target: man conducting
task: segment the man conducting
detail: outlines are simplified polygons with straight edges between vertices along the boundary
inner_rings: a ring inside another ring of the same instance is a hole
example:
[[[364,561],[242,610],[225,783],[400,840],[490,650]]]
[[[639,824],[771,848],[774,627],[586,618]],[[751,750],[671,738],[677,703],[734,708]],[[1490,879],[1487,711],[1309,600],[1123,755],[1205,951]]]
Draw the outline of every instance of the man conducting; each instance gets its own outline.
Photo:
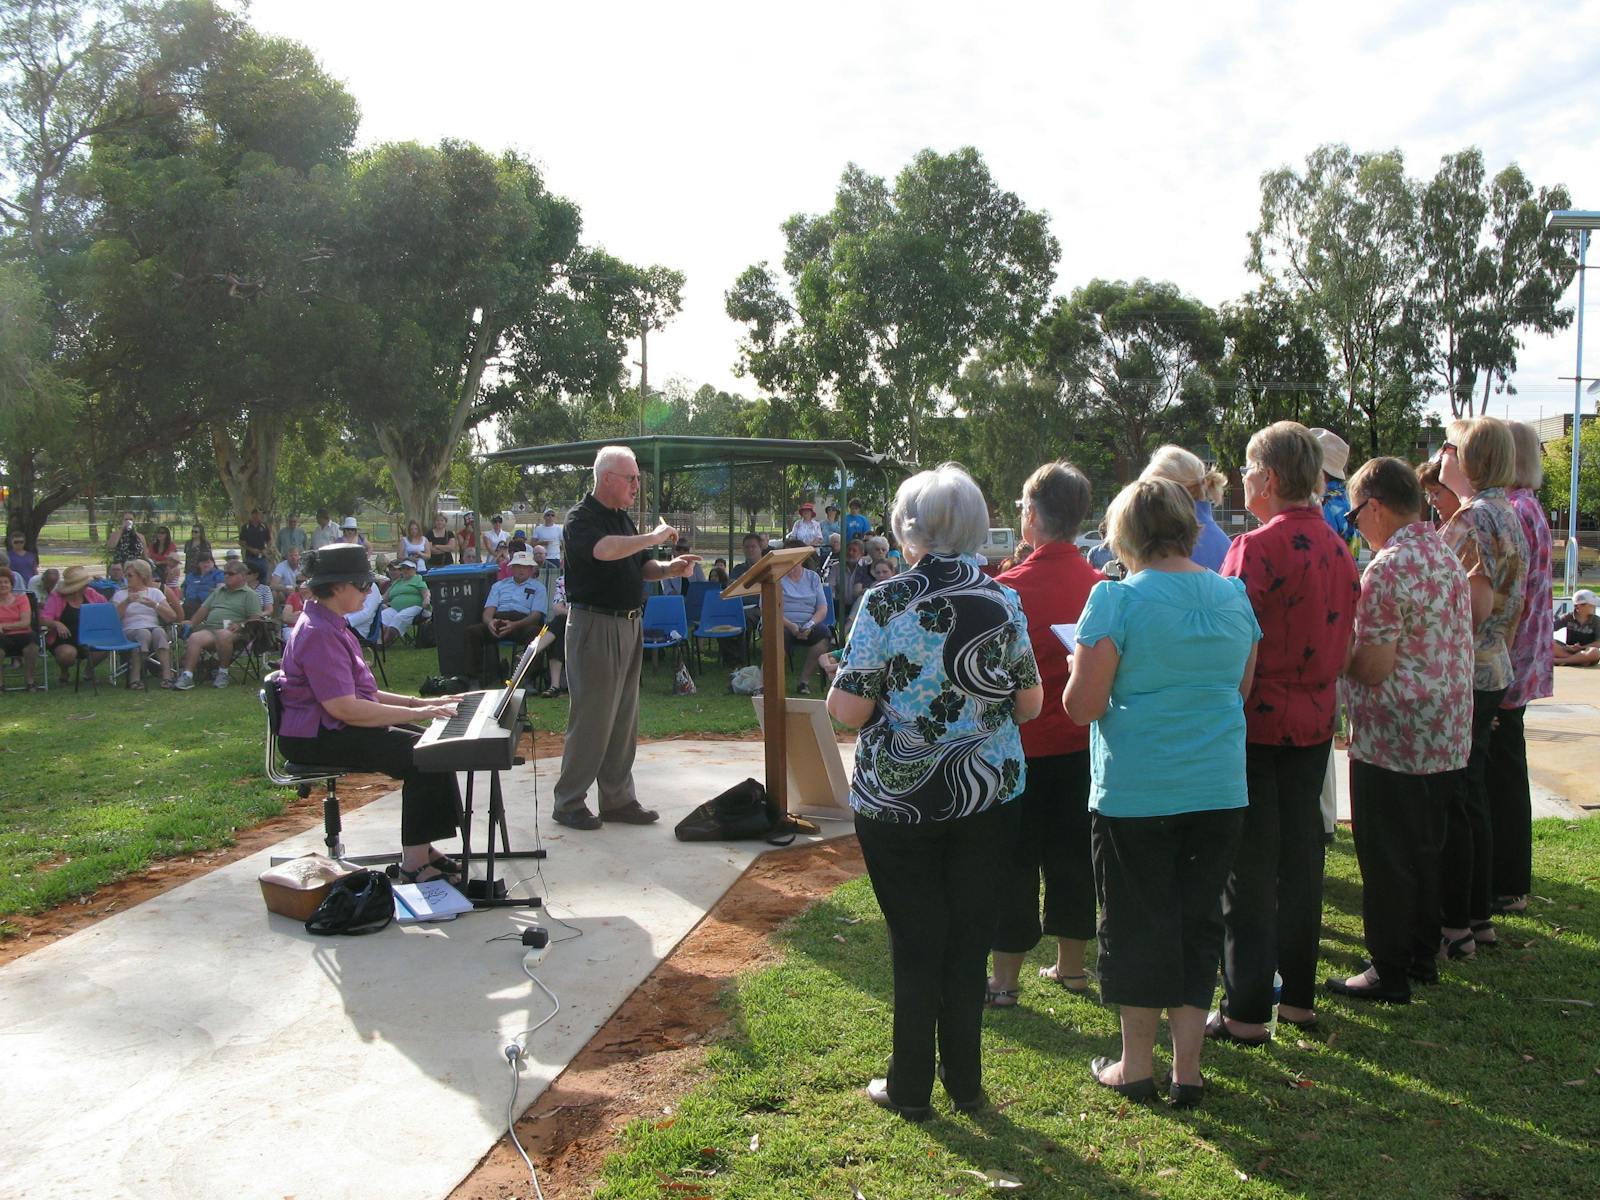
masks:
[[[639,679],[642,660],[642,600],[645,581],[687,577],[700,559],[688,553],[663,562],[649,557],[650,549],[677,542],[677,530],[664,523],[641,535],[628,513],[638,494],[641,475],[633,453],[625,447],[604,447],[594,460],[594,491],[568,513],[563,533],[563,559],[570,610],[565,634],[566,676],[571,705],[561,771],[554,790],[553,816],[562,826],[591,831],[607,821],[640,824],[654,823],[660,814],[639,805],[631,775],[637,740]],[[590,785],[596,785],[599,815],[590,811],[585,802]]]

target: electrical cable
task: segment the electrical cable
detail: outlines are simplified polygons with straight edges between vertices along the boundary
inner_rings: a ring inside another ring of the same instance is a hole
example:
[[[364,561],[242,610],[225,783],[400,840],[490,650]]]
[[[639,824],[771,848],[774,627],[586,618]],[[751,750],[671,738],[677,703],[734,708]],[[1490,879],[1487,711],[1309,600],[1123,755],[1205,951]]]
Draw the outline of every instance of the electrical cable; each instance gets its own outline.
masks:
[[[560,1011],[560,999],[533,972],[528,960],[535,955],[531,952],[523,957],[522,966],[525,974],[552,1002],[553,1010],[533,1025],[519,1033],[505,1046],[504,1053],[512,1073],[512,1089],[508,1105],[506,1123],[508,1137],[527,1167],[538,1200],[544,1200],[534,1165],[515,1131],[516,1104],[520,1089],[519,1065],[526,1053],[524,1039],[530,1036],[552,1020]]]

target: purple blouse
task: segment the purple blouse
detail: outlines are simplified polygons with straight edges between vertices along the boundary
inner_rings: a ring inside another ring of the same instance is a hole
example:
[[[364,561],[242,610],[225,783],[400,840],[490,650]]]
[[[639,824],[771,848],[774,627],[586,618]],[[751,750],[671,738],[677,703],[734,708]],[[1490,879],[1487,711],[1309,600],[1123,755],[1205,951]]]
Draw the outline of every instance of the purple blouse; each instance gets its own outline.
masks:
[[[315,737],[321,729],[342,729],[346,724],[332,717],[323,706],[326,701],[347,696],[376,701],[378,690],[373,676],[362,655],[359,639],[343,617],[313,598],[305,603],[303,615],[288,634],[282,661],[283,678],[281,688],[283,707],[280,736]]]

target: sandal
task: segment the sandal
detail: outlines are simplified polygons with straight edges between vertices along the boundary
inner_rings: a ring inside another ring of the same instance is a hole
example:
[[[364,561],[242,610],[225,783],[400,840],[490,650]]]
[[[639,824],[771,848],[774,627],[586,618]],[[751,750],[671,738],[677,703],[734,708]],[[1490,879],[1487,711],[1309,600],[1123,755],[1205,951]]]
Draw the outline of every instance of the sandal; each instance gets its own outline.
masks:
[[[443,881],[457,887],[461,882],[460,875],[450,876],[431,861],[412,871],[396,865],[396,876],[402,883],[415,884],[439,881]],[[424,872],[432,873],[424,877]]]
[[[558,698],[565,690],[563,687],[551,686],[539,694],[543,698]]]
[[[161,682],[161,689],[171,690],[175,689],[175,680],[170,678],[164,678]]]
[[[463,868],[459,861],[442,854],[434,854],[430,859],[428,865],[433,867],[446,877],[452,877],[450,882],[455,883],[463,875]]]
[[[1088,973],[1081,973],[1069,975],[1061,975],[1055,966],[1048,966],[1039,969],[1038,974],[1040,978],[1055,983],[1065,991],[1075,995],[1089,995],[1091,990],[1088,983]],[[1071,981],[1079,981],[1076,986]]]
[[[141,681],[135,681],[130,681],[127,685],[127,690],[132,691],[145,691],[145,684]]]
[[[1513,914],[1526,912],[1528,905],[1528,898],[1525,894],[1521,896],[1502,896],[1497,898],[1491,906],[1491,911],[1498,914]]]
[[[1495,927],[1492,919],[1471,923],[1470,931],[1477,946],[1482,947],[1493,948],[1499,945]]]
[[[1014,1007],[1018,1006],[1021,988],[1008,990],[991,988],[986,985],[984,1007],[993,1009]]]
[[[1445,960],[1470,960],[1475,957],[1477,944],[1474,934],[1470,931],[1458,939],[1442,937],[1438,957]]]

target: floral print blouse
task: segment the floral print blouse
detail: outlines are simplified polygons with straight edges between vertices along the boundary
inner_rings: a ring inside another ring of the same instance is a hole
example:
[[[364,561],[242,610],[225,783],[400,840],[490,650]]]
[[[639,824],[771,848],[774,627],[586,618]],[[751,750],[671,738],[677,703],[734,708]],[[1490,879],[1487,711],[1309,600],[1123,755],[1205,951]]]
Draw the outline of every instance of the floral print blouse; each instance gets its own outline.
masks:
[[[1479,491],[1453,515],[1442,531],[1443,538],[1462,563],[1468,577],[1486,577],[1493,590],[1493,607],[1474,633],[1476,660],[1473,687],[1480,692],[1506,689],[1514,681],[1509,646],[1524,604],[1528,558],[1528,548],[1521,521],[1501,487]]]
[[[1520,487],[1509,490],[1507,497],[1521,522],[1529,553],[1524,607],[1510,646],[1513,681],[1501,704],[1502,708],[1521,708],[1532,700],[1553,696],[1553,571],[1551,530],[1537,496],[1531,489]]]
[[[955,556],[927,555],[912,569],[865,592],[833,687],[877,702],[877,710],[860,732],[849,800],[863,817],[899,823],[942,821],[974,815],[1020,794],[1026,775],[1019,728],[1014,718],[1015,693],[1041,683],[1017,593],[982,574],[974,562]]]
[[[1373,687],[1347,677],[1340,680],[1340,695],[1350,718],[1350,758],[1395,772],[1417,775],[1451,772],[1465,767],[1470,747],[1474,656],[1472,642],[1470,593],[1464,568],[1429,522],[1422,521],[1399,528],[1364,570],[1355,626],[1356,646],[1397,643],[1394,672]]]

